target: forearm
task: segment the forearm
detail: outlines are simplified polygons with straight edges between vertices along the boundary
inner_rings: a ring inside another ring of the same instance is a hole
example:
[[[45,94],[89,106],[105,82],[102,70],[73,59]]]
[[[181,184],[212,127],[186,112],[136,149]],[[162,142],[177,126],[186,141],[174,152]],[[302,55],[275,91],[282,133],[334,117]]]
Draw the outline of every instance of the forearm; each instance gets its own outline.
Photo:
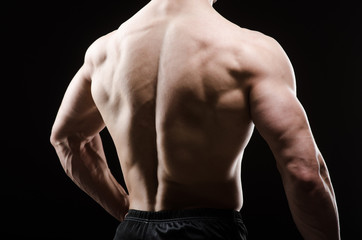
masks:
[[[301,233],[306,240],[336,240],[340,239],[339,228],[338,212],[333,190],[329,177],[323,177],[324,174],[318,174],[314,177],[310,177],[309,179],[296,179],[295,176],[289,176],[286,173],[283,178],[283,182],[290,208],[296,224]]]
[[[112,176],[107,164],[99,135],[97,135],[90,141],[82,141],[75,139],[65,142],[59,142],[54,145],[63,167],[69,177],[84,191],[103,207],[107,211],[113,216],[119,220],[123,220],[124,216],[128,210],[128,197],[125,191]]]

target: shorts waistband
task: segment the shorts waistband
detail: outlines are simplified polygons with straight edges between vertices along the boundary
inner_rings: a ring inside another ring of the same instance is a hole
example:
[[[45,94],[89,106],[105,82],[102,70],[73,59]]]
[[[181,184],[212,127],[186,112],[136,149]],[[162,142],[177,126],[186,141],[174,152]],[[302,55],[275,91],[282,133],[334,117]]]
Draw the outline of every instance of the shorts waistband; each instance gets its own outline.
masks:
[[[196,218],[203,219],[207,219],[212,218],[219,219],[242,220],[241,213],[235,210],[222,209],[200,208],[195,209],[191,209],[169,210],[165,210],[153,212],[149,211],[143,211],[132,209],[129,210],[124,220],[131,219],[136,219],[146,221],[159,221],[166,220],[185,219]]]

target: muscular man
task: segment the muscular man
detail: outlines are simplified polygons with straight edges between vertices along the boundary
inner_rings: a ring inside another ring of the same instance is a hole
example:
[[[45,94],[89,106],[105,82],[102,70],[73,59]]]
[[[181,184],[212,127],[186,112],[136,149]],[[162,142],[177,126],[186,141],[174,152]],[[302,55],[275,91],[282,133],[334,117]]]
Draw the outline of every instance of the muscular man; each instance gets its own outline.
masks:
[[[260,33],[240,28],[226,20],[212,8],[212,0],[153,0],[115,31],[95,41],[86,52],[84,63],[69,85],[60,108],[52,130],[51,141],[55,148],[65,171],[76,184],[121,222],[116,234],[116,239],[245,239],[246,232],[239,213],[243,203],[240,174],[242,156],[255,125],[270,147],[275,157],[295,223],[305,239],[339,239],[339,222],[335,197],[326,165],[313,138],[306,115],[296,96],[295,81],[292,67],[285,53],[275,40]],[[99,133],[104,127],[108,128],[116,147],[129,195],[112,176],[106,162]]]

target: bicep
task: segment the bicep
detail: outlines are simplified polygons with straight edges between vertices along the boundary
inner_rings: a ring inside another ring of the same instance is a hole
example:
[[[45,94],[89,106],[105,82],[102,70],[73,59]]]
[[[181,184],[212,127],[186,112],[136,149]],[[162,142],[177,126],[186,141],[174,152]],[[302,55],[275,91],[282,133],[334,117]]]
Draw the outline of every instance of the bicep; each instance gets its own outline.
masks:
[[[101,116],[93,100],[91,93],[91,83],[89,71],[85,65],[83,65],[76,74],[70,83],[66,91],[53,126],[52,133],[52,137],[58,140],[61,140],[67,137],[76,136],[82,138],[87,138],[93,136],[98,133],[105,127]]]

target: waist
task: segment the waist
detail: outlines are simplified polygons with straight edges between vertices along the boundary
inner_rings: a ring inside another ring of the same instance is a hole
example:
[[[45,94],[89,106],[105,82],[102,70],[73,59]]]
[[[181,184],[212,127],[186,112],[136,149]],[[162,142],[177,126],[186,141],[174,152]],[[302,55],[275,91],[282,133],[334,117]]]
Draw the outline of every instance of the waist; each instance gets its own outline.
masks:
[[[125,218],[125,220],[133,220],[149,222],[156,221],[172,221],[172,220],[176,221],[190,219],[219,219],[235,221],[235,220],[242,221],[241,215],[239,211],[234,210],[230,209],[224,209],[202,208],[196,208],[194,209],[179,209],[173,210],[151,211],[145,211],[130,209]]]
[[[170,209],[226,209],[241,210],[243,203],[243,199],[241,186],[236,180],[226,183],[210,183],[200,184],[196,183],[192,185],[188,185],[165,181],[161,181],[158,186],[157,195],[148,194],[146,190],[142,192],[142,186],[135,191],[130,192],[130,209],[136,209],[144,211],[160,211]]]

